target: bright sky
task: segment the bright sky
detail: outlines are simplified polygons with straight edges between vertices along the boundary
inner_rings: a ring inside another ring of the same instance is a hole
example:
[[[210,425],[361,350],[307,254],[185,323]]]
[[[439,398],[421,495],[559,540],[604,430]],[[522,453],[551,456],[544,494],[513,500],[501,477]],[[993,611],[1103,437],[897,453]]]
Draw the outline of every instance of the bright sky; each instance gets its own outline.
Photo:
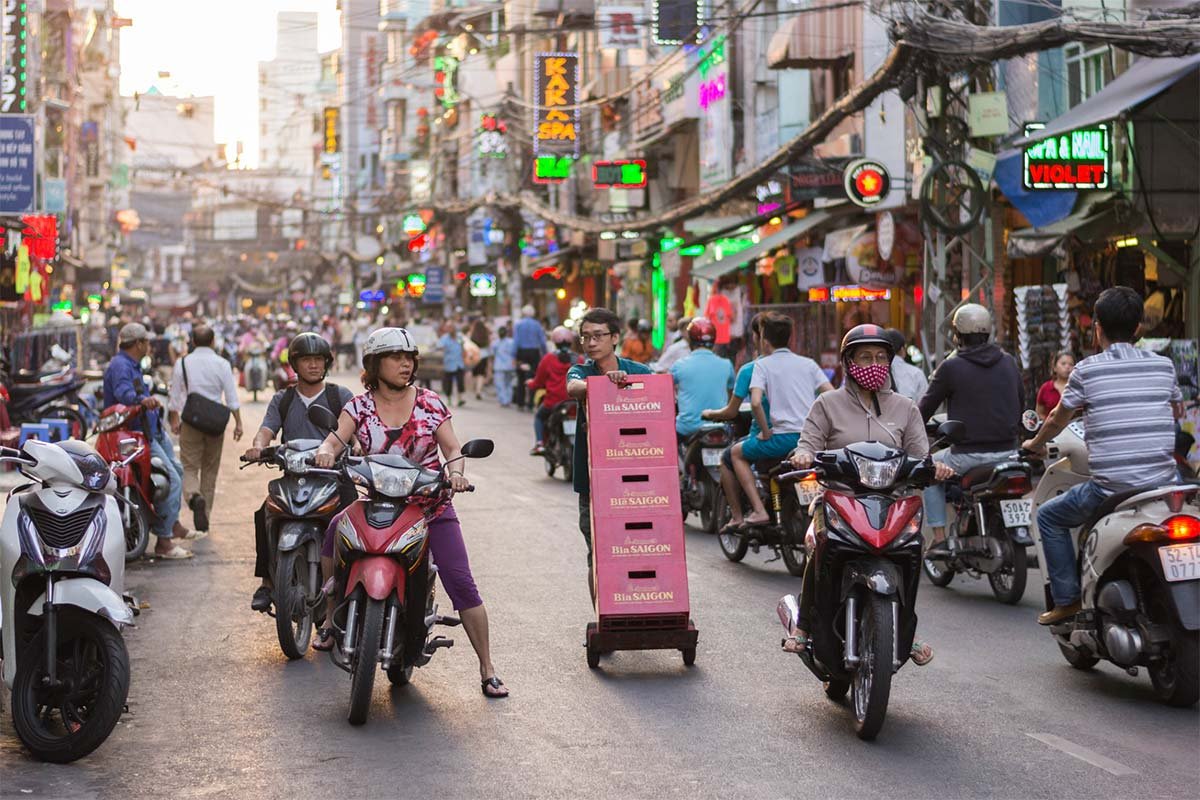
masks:
[[[121,94],[130,95],[156,85],[166,94],[216,95],[216,140],[230,143],[242,139],[249,162],[253,165],[258,149],[257,98],[257,62],[271,60],[275,53],[276,14],[280,11],[319,11],[318,43],[322,52],[337,48],[341,40],[336,0],[204,0],[117,0],[117,13],[134,21],[132,27],[121,29]],[[159,79],[158,72],[170,72],[170,79]]]

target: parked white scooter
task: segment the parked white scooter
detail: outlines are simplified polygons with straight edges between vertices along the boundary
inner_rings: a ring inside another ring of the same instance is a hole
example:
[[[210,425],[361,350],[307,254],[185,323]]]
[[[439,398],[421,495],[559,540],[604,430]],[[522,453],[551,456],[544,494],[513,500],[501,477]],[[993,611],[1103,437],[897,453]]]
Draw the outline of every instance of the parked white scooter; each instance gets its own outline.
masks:
[[[1077,669],[1088,670],[1103,658],[1137,675],[1139,665],[1147,667],[1156,695],[1168,705],[1186,707],[1197,703],[1200,689],[1200,485],[1182,484],[1131,490],[1112,494],[1076,534],[1076,551],[1082,591],[1082,611],[1074,618],[1049,627],[1067,661]],[[1072,421],[1049,445],[1048,467],[1033,493],[1032,528],[1040,564],[1046,565],[1042,539],[1036,522],[1039,506],[1090,478],[1082,420]],[[1046,609],[1053,609],[1048,573],[1043,565]]]
[[[130,679],[129,657],[119,628],[133,623],[133,614],[122,598],[125,548],[115,480],[107,462],[88,444],[77,439],[51,444],[28,439],[20,450],[0,447],[0,461],[15,463],[31,482],[11,491],[0,528],[0,625],[3,645],[0,655],[4,684],[10,688],[14,728],[23,744],[39,759],[60,763],[70,762],[89,754],[111,734],[125,707]]]

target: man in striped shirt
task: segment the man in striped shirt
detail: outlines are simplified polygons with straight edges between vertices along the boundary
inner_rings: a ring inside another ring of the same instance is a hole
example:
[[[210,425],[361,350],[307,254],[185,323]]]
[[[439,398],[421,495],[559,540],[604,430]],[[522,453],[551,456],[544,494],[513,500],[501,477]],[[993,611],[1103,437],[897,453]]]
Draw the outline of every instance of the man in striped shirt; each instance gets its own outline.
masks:
[[[1063,430],[1075,412],[1082,410],[1092,478],[1041,506],[1037,516],[1055,608],[1039,616],[1039,624],[1051,625],[1072,617],[1080,611],[1080,586],[1070,529],[1082,525],[1112,493],[1143,487],[1149,488],[1177,482],[1174,458],[1174,419],[1182,414],[1182,397],[1171,360],[1134,347],[1132,343],[1143,315],[1143,298],[1130,287],[1107,288],[1098,298],[1094,307],[1095,333],[1101,352],[1078,363],[1060,400],[1037,435],[1023,444],[1025,449],[1044,456],[1046,443]]]

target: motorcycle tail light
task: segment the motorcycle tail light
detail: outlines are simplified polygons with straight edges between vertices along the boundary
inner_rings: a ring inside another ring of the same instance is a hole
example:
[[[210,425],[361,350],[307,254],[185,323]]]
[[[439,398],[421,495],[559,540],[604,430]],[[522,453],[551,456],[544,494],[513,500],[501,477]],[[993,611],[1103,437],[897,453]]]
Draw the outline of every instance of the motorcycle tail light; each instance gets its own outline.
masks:
[[[1032,490],[1032,484],[1029,476],[1023,474],[1010,477],[1004,482],[1000,488],[1004,493],[1016,496],[1022,496],[1028,493]]]
[[[1181,541],[1200,538],[1200,519],[1186,515],[1176,515],[1169,518],[1159,525],[1151,524],[1142,524],[1131,530],[1124,538],[1123,542],[1127,545],[1142,543],[1153,543],[1171,541]]]
[[[724,430],[717,430],[706,433],[702,440],[704,444],[718,446],[726,445],[726,435]]]

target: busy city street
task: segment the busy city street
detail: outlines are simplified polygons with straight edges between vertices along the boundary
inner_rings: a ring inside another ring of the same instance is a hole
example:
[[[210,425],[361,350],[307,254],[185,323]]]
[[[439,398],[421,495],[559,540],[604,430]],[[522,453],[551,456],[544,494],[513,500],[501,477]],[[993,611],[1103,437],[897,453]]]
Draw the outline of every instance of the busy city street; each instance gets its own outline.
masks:
[[[248,608],[254,586],[252,512],[265,494],[266,469],[237,470],[240,448],[226,442],[211,536],[195,544],[193,560],[140,562],[126,575],[129,588],[145,608],[126,635],[133,663],[129,710],[105,746],[83,763],[67,767],[38,764],[21,751],[6,713],[0,723],[0,796],[50,798],[157,797],[747,797],[1185,797],[1197,781],[1197,709],[1165,709],[1153,696],[1149,683],[1106,664],[1086,673],[1070,668],[1035,618],[1041,607],[1033,587],[1018,607],[998,605],[984,583],[961,577],[948,590],[920,586],[921,633],[937,650],[933,663],[898,674],[884,731],[873,745],[856,740],[845,707],[831,702],[795,657],[780,652],[775,603],[798,582],[760,553],[737,565],[723,558],[715,538],[689,527],[687,565],[699,645],[695,667],[685,668],[676,652],[624,652],[605,657],[599,670],[588,670],[582,648],[584,627],[591,617],[573,491],[527,455],[532,417],[485,400],[454,411],[461,437],[494,437],[497,452],[467,469],[479,491],[456,499],[477,582],[491,614],[494,661],[513,696],[496,702],[480,696],[471,648],[457,629],[455,646],[415,673],[409,687],[391,688],[380,675],[365,727],[346,724],[350,678],[317,652],[290,663],[280,653],[272,620]],[[265,406],[261,402],[245,407],[251,425]]]

